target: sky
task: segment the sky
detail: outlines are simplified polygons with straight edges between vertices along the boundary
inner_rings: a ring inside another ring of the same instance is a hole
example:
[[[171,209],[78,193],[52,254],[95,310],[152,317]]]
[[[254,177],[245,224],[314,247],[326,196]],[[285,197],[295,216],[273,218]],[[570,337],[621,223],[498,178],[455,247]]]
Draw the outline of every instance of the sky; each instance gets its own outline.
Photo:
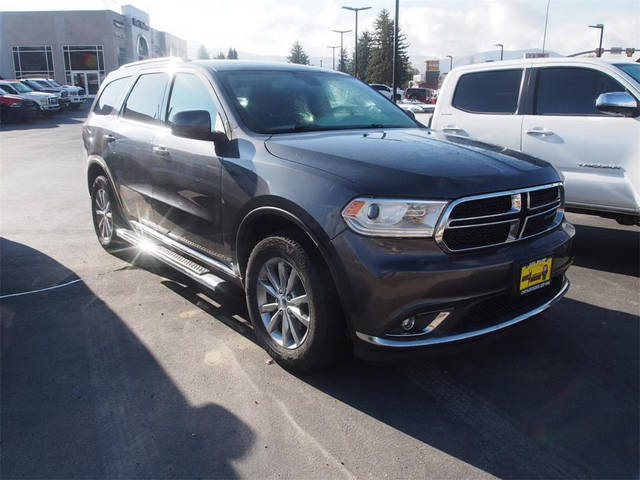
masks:
[[[383,7],[393,12],[395,0],[135,0],[129,1],[107,0],[30,0],[26,2],[0,0],[0,10],[49,10],[110,9],[119,11],[121,5],[129,3],[149,13],[151,26],[181,37],[192,43],[202,43],[212,48],[226,51],[231,45],[241,52],[273,56],[286,56],[293,42],[298,39],[312,59],[330,57],[329,45],[339,45],[340,37],[331,29],[354,29],[354,13],[340,8],[344,6],[372,6],[371,10],[360,12],[359,31],[370,29],[377,14]],[[545,14],[548,0],[400,0],[400,27],[408,38],[410,57],[443,58],[447,55],[462,56],[495,49],[494,44],[503,43],[506,51],[542,48]],[[640,47],[640,0],[550,0],[546,49],[562,54],[568,54],[597,47],[599,30],[588,28],[588,24],[601,23],[605,25],[603,46]],[[353,32],[344,36],[345,47],[352,49],[354,41]]]

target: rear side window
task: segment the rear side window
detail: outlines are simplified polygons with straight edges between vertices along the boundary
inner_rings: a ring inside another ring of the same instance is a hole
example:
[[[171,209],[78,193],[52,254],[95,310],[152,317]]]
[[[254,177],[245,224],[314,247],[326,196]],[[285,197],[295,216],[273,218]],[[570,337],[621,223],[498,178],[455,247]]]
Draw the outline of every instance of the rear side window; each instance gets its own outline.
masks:
[[[514,69],[472,73],[462,75],[459,80],[453,98],[453,106],[458,109],[474,113],[514,114],[517,108],[522,74],[522,69]]]
[[[159,121],[161,105],[168,80],[168,74],[164,73],[142,74],[138,79],[127,99],[124,111],[124,117],[130,119],[148,123],[154,123]]]
[[[555,67],[551,68],[539,68],[536,91],[536,114],[541,115],[604,115],[596,109],[595,103],[598,96],[603,93],[619,91],[624,92],[625,88],[618,82],[608,75],[600,71],[586,68],[562,67]]]
[[[94,108],[93,113],[97,115],[108,115],[118,108],[118,102],[127,86],[130,78],[127,77],[115,80],[106,85],[96,103]]]

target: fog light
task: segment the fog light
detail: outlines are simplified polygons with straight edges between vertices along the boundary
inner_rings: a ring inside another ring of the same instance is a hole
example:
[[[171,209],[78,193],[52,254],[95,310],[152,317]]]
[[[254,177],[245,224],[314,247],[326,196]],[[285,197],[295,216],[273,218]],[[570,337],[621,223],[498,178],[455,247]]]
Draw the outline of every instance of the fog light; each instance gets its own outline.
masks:
[[[401,322],[401,326],[403,330],[408,331],[409,331],[414,327],[415,323],[415,317],[412,316],[405,319]]]

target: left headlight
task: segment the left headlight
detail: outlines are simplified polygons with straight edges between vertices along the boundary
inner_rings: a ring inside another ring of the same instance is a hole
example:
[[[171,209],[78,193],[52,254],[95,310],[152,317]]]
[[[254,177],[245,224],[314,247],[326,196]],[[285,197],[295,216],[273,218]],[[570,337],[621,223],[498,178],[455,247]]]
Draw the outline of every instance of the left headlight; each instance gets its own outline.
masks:
[[[351,201],[343,210],[342,215],[349,227],[354,231],[360,234],[370,236],[401,237],[431,237],[441,214],[448,202],[424,200],[363,198],[358,198]]]

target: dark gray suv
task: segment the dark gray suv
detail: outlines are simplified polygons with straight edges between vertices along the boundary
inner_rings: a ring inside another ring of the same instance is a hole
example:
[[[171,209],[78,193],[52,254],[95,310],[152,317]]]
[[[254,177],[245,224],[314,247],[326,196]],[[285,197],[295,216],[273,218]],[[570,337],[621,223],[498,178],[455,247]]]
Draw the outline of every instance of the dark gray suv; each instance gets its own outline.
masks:
[[[283,366],[300,371],[327,365],[349,344],[360,356],[373,357],[385,351],[403,351],[471,339],[510,326],[545,310],[568,290],[565,272],[571,262],[573,227],[564,220],[562,180],[549,164],[516,152],[454,136],[441,135],[424,128],[368,86],[347,75],[321,69],[287,64],[266,64],[236,61],[187,61],[160,59],[126,65],[106,77],[82,131],[88,164],[87,176],[94,224],[99,241],[109,252],[123,244],[134,245],[211,289],[224,279],[244,287],[250,317],[259,343]]]

